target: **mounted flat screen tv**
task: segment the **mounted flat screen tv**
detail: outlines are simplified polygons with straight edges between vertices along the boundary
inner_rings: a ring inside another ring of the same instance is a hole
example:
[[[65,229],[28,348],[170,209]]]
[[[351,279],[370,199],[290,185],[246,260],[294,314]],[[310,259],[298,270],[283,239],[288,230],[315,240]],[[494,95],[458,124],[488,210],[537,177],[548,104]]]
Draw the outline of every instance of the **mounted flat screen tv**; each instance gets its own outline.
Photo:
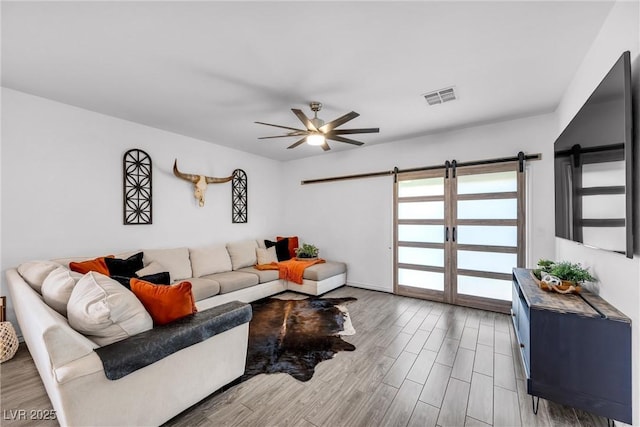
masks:
[[[620,253],[633,258],[633,174],[632,101],[630,54],[627,50],[621,56],[554,143],[555,210],[555,224],[556,236],[578,242],[588,246]]]

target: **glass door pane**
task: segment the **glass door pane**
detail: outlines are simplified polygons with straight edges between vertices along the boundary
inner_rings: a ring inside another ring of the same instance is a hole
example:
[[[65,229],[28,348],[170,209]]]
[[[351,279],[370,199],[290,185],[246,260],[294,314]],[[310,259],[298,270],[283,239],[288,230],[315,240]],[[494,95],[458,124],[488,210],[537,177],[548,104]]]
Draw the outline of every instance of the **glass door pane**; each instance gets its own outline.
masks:
[[[430,202],[402,202],[398,203],[398,219],[444,219],[444,201],[432,201]]]
[[[471,270],[482,272],[494,272],[507,274],[511,274],[512,268],[516,267],[517,261],[517,255],[514,253],[483,252],[467,250],[457,250],[457,265],[458,269]]]
[[[501,199],[485,200],[481,199],[471,200],[464,200],[458,201],[458,219],[517,219],[517,198],[512,199]]]
[[[457,243],[462,244],[481,245],[502,246],[517,247],[517,226],[492,226],[470,225],[459,225],[457,228]]]
[[[512,297],[512,280],[505,280],[459,275],[457,276],[458,289],[458,293],[472,296],[510,301]]]
[[[466,175],[462,175],[457,178],[457,194],[461,195],[466,194],[494,193],[501,192],[513,192],[517,191],[516,171],[507,171],[503,172],[499,172],[476,174]]]
[[[433,178],[410,179],[399,181],[398,186],[398,197],[402,198],[407,197],[436,196],[444,196],[444,177],[431,177]]]
[[[444,273],[424,271],[399,268],[398,271],[398,283],[403,286],[408,287],[439,291],[444,291]]]
[[[439,225],[427,225],[405,224],[398,224],[398,240],[405,242],[441,243],[444,242],[443,226]]]

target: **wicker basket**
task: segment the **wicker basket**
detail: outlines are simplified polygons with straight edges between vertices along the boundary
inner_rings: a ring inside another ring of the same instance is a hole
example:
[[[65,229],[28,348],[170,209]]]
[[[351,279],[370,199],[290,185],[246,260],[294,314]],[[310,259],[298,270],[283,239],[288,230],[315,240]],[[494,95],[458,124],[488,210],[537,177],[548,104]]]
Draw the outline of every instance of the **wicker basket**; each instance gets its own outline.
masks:
[[[13,358],[18,348],[19,342],[15,331],[11,323],[7,321],[3,321],[5,322],[0,322],[0,363],[2,363]]]

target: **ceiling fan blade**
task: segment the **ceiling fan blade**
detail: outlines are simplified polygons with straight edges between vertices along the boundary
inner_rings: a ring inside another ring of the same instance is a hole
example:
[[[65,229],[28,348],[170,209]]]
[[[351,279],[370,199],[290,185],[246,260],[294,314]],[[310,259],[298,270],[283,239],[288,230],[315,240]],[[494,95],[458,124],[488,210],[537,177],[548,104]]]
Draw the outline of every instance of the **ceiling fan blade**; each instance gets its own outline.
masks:
[[[324,151],[329,151],[331,149],[327,142],[325,141],[321,146]]]
[[[315,126],[310,120],[301,110],[297,109],[291,109],[292,111],[298,118],[307,128],[310,131],[317,132],[318,130]]]
[[[359,116],[359,114],[353,111],[350,112],[336,119],[321,126],[319,130],[324,133],[332,131],[335,128]]]
[[[359,146],[364,145],[364,143],[359,141],[354,140],[331,134],[325,134],[325,137],[328,139],[351,144]]]
[[[377,133],[379,132],[379,128],[360,128],[358,129],[336,129],[329,132],[326,134],[332,134],[337,135],[348,134],[369,133]]]
[[[306,141],[306,137],[304,137],[288,147],[286,148],[289,149],[295,148],[300,145]]]
[[[287,137],[307,135],[309,133],[306,131],[297,131],[295,132],[291,132],[285,135],[268,136],[262,137],[258,137],[258,139],[263,139],[282,138]]]
[[[299,129],[285,126],[266,123],[257,121],[253,123],[260,124],[275,127],[279,128],[288,129],[294,131],[302,132],[306,132],[306,130]]]

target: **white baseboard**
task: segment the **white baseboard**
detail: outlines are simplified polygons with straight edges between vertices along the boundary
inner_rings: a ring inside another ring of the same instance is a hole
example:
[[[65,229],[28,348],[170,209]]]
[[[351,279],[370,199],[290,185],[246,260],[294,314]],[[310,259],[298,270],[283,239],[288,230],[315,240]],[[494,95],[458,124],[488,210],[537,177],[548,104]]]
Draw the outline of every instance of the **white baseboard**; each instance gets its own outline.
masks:
[[[377,291],[389,293],[393,293],[393,289],[391,288],[386,288],[376,285],[369,284],[350,281],[348,280],[346,284],[349,286]]]

